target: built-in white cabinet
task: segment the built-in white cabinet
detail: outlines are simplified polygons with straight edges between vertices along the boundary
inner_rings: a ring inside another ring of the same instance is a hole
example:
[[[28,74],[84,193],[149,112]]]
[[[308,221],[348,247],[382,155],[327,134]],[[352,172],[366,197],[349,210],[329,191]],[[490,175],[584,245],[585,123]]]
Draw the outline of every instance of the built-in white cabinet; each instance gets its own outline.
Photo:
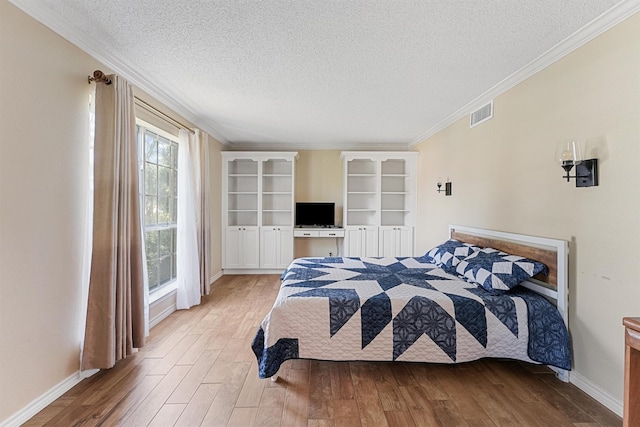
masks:
[[[381,257],[404,257],[413,256],[413,227],[408,227],[404,226],[400,227],[390,226],[381,226],[379,229],[379,246],[378,255]]]
[[[378,257],[378,226],[349,226],[345,228],[344,251],[345,256],[350,257]]]
[[[342,152],[341,156],[344,162],[344,198],[343,221],[346,232],[344,245],[346,256],[413,256],[415,244],[414,231],[416,216],[417,194],[417,152]],[[375,232],[376,238],[371,236]]]
[[[293,258],[294,192],[295,164],[297,153],[293,152],[222,152],[223,164],[223,196],[222,203],[223,225],[223,269],[264,269],[285,268]]]
[[[266,269],[286,268],[290,264],[293,259],[293,250],[294,242],[293,227],[267,226],[261,227],[260,244],[260,267]]]
[[[252,269],[259,268],[259,230],[257,226],[235,226],[231,227],[227,227],[226,231],[225,263],[225,268],[232,269]]]

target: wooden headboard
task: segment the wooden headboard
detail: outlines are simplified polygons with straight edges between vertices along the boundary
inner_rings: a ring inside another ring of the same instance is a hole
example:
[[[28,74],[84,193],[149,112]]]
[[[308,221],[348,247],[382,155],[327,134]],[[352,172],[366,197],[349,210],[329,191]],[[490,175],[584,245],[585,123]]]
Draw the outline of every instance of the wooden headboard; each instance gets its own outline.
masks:
[[[536,276],[532,279],[521,283],[522,286],[532,290],[554,301],[568,329],[569,327],[568,302],[568,259],[569,249],[568,242],[564,240],[552,239],[462,226],[450,225],[449,230],[450,238],[484,247],[491,247],[515,255],[526,257],[544,263],[549,269],[549,276]],[[565,382],[569,382],[569,372],[559,368],[548,366],[557,373],[558,378]]]
[[[553,250],[544,249],[510,241],[501,240],[490,237],[468,234],[451,229],[451,238],[453,239],[483,247],[491,247],[507,253],[524,257],[540,262],[546,265],[549,271],[548,275],[537,274],[534,278],[548,285],[553,289],[557,289],[558,280],[558,255],[557,251]]]
[[[566,301],[568,293],[568,256],[569,250],[567,241],[526,235],[489,230],[456,225],[449,225],[449,232],[450,238],[484,247],[491,247],[512,254],[529,258],[544,263],[548,268],[549,272],[547,276],[537,275],[530,281],[526,282],[525,286],[558,301],[559,309],[564,312],[565,321],[569,322],[566,313]],[[543,287],[547,289],[537,289]]]

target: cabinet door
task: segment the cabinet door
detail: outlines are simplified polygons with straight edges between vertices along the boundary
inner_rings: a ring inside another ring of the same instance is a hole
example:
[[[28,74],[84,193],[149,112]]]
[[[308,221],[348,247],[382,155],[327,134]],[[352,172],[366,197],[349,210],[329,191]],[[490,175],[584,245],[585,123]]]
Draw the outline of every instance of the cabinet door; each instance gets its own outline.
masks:
[[[397,227],[380,227],[379,232],[379,256],[384,257],[393,257],[398,256],[397,246]]]
[[[363,227],[347,227],[345,230],[345,239],[344,248],[345,256],[350,257],[378,257],[378,227],[373,226]]]
[[[405,257],[410,257],[414,256],[414,252],[413,247],[414,247],[413,236],[413,227],[398,227],[396,237],[397,235],[397,240],[396,247],[398,251],[396,256]]]
[[[345,227],[344,252],[345,257],[357,257],[361,256],[362,250],[362,232],[361,227]]]
[[[293,259],[293,246],[294,248],[293,227],[280,227],[278,232],[279,236],[279,248],[278,252],[279,256],[277,267],[280,268],[287,268]]]
[[[359,256],[372,257],[378,257],[378,227],[362,227],[362,239],[363,237],[362,245],[363,254]]]
[[[242,227],[242,268],[259,268],[259,254],[260,250],[259,243],[259,232],[258,227]]]
[[[272,227],[261,227],[260,240],[260,267],[265,269],[286,268],[290,264],[293,259],[293,227]]]
[[[413,256],[413,231],[412,227],[380,227],[379,238],[379,256],[384,257],[404,257]]]
[[[277,227],[261,227],[260,240],[260,268],[277,268],[278,264],[278,234]]]
[[[225,250],[225,263],[224,268],[232,269],[241,268],[242,266],[242,242],[241,238],[242,234],[242,227],[229,227],[226,229]]]

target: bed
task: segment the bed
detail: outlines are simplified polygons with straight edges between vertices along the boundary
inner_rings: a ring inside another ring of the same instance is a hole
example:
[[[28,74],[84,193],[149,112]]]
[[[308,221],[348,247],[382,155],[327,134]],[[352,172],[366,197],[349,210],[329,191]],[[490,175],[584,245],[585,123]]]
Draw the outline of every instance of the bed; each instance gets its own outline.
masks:
[[[567,381],[571,363],[567,306],[567,267],[568,247],[565,241],[451,225],[449,240],[420,257],[386,258],[300,258],[293,261],[283,274],[281,287],[273,306],[256,333],[251,347],[257,357],[260,378],[274,377],[284,361],[291,359],[308,359],[342,361],[391,361],[445,363],[461,363],[488,357],[513,359],[548,365],[562,381]],[[527,277],[522,281],[519,273]]]

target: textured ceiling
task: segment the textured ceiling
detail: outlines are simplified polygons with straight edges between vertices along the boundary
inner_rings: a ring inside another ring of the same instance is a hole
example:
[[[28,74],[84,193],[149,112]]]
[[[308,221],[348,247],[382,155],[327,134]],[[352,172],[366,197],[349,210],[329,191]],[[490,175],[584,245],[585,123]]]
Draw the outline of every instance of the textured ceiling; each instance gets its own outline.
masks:
[[[116,59],[181,107],[186,116],[233,147],[281,148],[378,146],[388,148],[406,146],[420,139],[446,119],[502,82],[621,1],[617,0],[585,0],[385,1],[327,1],[141,0],[40,0],[40,4],[74,32],[92,41],[103,56]]]

